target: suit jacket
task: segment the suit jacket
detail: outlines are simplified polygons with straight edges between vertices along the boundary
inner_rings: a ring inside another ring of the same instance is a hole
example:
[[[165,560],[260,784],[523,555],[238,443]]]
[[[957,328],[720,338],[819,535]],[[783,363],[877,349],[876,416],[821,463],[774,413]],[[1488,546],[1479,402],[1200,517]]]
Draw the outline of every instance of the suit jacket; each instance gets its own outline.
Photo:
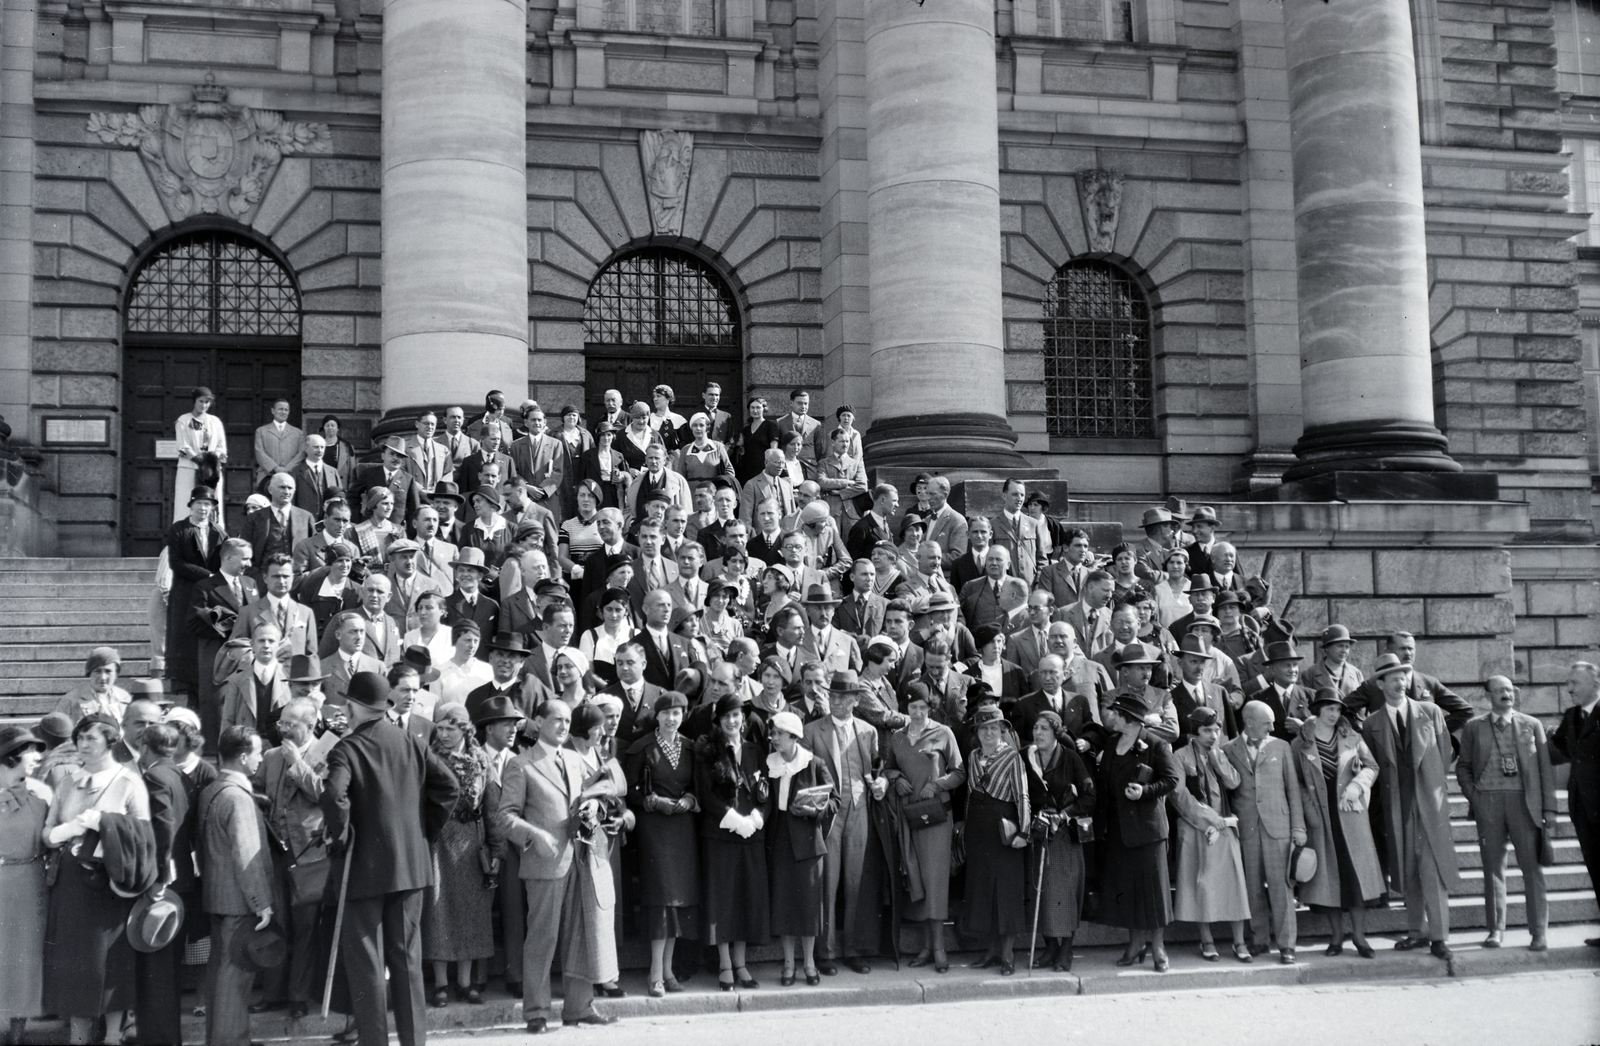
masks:
[[[1276,686],[1269,682],[1265,687],[1246,689],[1245,701],[1260,701],[1272,709],[1274,714],[1272,736],[1288,741],[1298,736],[1300,724],[1311,716],[1309,705],[1311,694],[1298,683],[1287,689],[1287,702],[1280,699]]]
[[[1254,766],[1250,763],[1246,737],[1241,735],[1226,742],[1222,750],[1240,774],[1240,785],[1231,790],[1232,811],[1239,817],[1241,836],[1248,836],[1260,830],[1273,839],[1289,839],[1292,833],[1306,831],[1295,756],[1288,742],[1276,737],[1266,737],[1260,745]]]
[[[1030,624],[1008,635],[1004,655],[1006,659],[1012,661],[1021,669],[1031,685],[1040,660],[1047,652],[1044,643],[1044,637]]]
[[[418,555],[419,567],[408,580],[409,592],[402,596],[400,580],[392,569],[385,572],[391,583],[390,598],[384,609],[388,616],[404,625],[403,633],[419,626],[415,611],[416,600],[425,593],[436,592],[443,594],[443,590],[433,578],[420,572],[420,555]]]
[[[892,541],[892,535],[886,524],[878,518],[874,511],[863,514],[851,527],[845,541],[847,549],[852,559],[869,558],[872,549],[879,541]]]
[[[1236,730],[1226,730],[1226,725],[1233,722],[1232,711],[1220,686],[1203,680],[1192,687],[1179,677],[1169,691],[1178,720],[1180,733],[1177,744],[1180,749],[1195,732],[1188,719],[1189,715],[1199,707],[1208,707],[1218,714],[1219,723],[1225,724],[1225,731],[1231,735]],[[1199,693],[1197,699],[1195,693],[1196,689]]]
[[[455,469],[455,463],[446,447],[440,445],[437,440],[431,439],[424,444],[416,435],[406,439],[406,467],[423,491],[431,492],[440,481],[451,478]]]
[[[368,488],[388,486],[394,495],[395,508],[391,518],[401,525],[408,527],[422,501],[422,491],[414,477],[404,465],[397,469],[393,481],[389,480],[382,464],[357,465],[350,489],[350,501],[354,520],[359,521],[366,519],[366,515],[362,508],[362,501]]]
[[[690,411],[690,417],[695,413],[707,413],[710,423],[708,434],[709,439],[727,445],[729,440],[737,433],[736,422],[728,412],[720,409],[706,412],[703,402],[697,411]]]
[[[672,499],[672,504],[683,509],[686,514],[693,512],[692,497],[687,480],[681,475],[665,467],[662,473],[663,488]],[[629,523],[630,530],[639,517],[637,498],[646,474],[642,472],[628,484],[624,503],[620,506]]]
[[[457,464],[455,475],[457,484],[464,495],[469,494],[480,485],[482,472],[487,464],[491,462],[498,463],[500,479],[502,483],[507,479],[520,474],[512,458],[503,451],[497,451],[491,456],[487,457],[481,447]]]
[[[241,576],[238,580],[244,597],[243,602],[236,601],[226,580],[220,572],[196,584],[191,593],[189,612],[186,619],[188,631],[201,639],[201,668],[203,673],[209,672],[211,666],[207,663],[206,644],[210,643],[211,657],[222,644],[223,638],[212,626],[210,619],[220,607],[236,615],[257,598],[257,587],[255,581],[247,576]]]
[[[246,518],[239,537],[251,544],[253,551],[252,570],[259,574],[264,568],[265,551],[273,518],[271,508],[263,508],[250,513]],[[313,515],[304,509],[291,505],[288,510],[289,516],[289,545],[288,550],[291,554],[295,544],[311,536],[317,525]]]
[[[323,504],[328,498],[343,492],[343,482],[337,470],[323,462],[313,465],[303,460],[290,472],[296,483],[294,505],[308,512],[317,522],[323,518]]]
[[[447,432],[439,431],[434,437],[434,442],[447,450],[449,463],[444,478],[452,478],[456,470],[462,462],[479,452],[480,444],[478,440],[468,435],[464,428],[455,439],[455,448],[451,448],[452,437]]]
[[[1061,712],[1063,726],[1075,739],[1081,737],[1090,741],[1095,748],[1100,747],[1105,736],[1091,706],[1092,698],[1068,690],[1063,686],[1063,708]],[[1053,706],[1043,691],[1035,691],[1022,697],[1013,707],[1010,714],[1011,721],[1020,738],[1031,738],[1033,725],[1041,714]]]
[[[1594,712],[1585,716],[1582,708],[1576,706],[1566,709],[1550,743],[1550,754],[1553,765],[1570,764],[1567,788],[1569,813],[1581,813],[1594,825],[1600,825],[1600,704]]]
[[[418,573],[426,576],[436,586],[436,590],[448,596],[454,591],[453,570],[449,564],[458,556],[459,550],[457,545],[440,537],[436,537],[427,544],[432,555],[418,554],[416,561],[416,569]]]
[[[787,516],[793,512],[795,501],[793,488],[786,476],[772,476],[763,471],[746,481],[740,497],[739,516],[751,527],[751,541],[756,538],[754,510],[764,500],[775,500],[779,506],[781,516]],[[775,555],[770,561],[776,561]]]
[[[830,628],[825,641],[814,628],[808,625],[800,646],[806,658],[824,663],[830,674],[838,671],[853,670],[859,672],[863,664],[861,652],[854,638],[846,631],[837,627]]]
[[[1453,736],[1476,714],[1470,702],[1451,691],[1435,677],[1413,670],[1407,696],[1409,700],[1435,704],[1443,711],[1448,729]],[[1376,679],[1368,679],[1354,693],[1364,699],[1368,716],[1385,706],[1385,699]]]
[[[992,623],[999,623],[1003,625],[1009,613],[995,594],[994,586],[988,577],[984,576],[970,581],[961,588],[959,598],[963,619],[971,630]],[[1017,578],[1008,576],[1002,579],[1000,585],[1002,593],[1014,589],[1013,595],[1020,595],[1022,600],[1026,600],[1027,590]]]
[[[867,642],[881,632],[888,601],[880,595],[867,593],[864,608],[855,595],[847,596],[835,611],[832,624],[853,636],[864,652]]]
[[[1084,564],[1074,567],[1063,558],[1047,565],[1034,576],[1033,587],[1051,592],[1058,612],[1078,603],[1082,597],[1082,583],[1090,569]]]
[[[1098,622],[1092,627],[1088,623],[1085,604],[1080,601],[1056,613],[1056,619],[1067,622],[1074,629],[1079,649],[1092,656],[1111,646],[1115,641],[1109,624],[1110,612],[1109,608],[1100,608]]]
[[[323,690],[326,706],[342,707],[346,699],[351,675],[342,656],[335,652],[321,657],[321,661],[325,670],[329,672],[329,678],[323,682]],[[368,671],[383,674],[387,669],[387,665],[367,653],[363,652],[357,655],[357,672]]]
[[[192,881],[193,855],[176,853],[179,849],[186,848],[184,826],[189,814],[190,803],[184,777],[169,759],[145,768],[143,778],[149,800],[150,822],[155,844],[155,858],[160,882],[178,882],[183,875],[178,869],[182,867],[188,871],[188,878]]]
[[[328,774],[321,799],[327,836],[341,852],[348,838],[355,842],[348,856],[349,897],[360,899],[433,886],[431,843],[437,839],[456,804],[459,786],[452,772],[426,745],[384,717],[373,718],[352,729],[334,746],[328,757]]]
[[[672,689],[677,671],[696,666],[697,658],[689,641],[675,633],[669,633],[670,660],[663,658],[652,635],[645,629],[634,638],[643,645],[646,653],[644,675],[645,680],[664,689]]]
[[[366,627],[366,638],[362,652],[374,658],[386,667],[398,660],[403,652],[401,644],[404,632],[386,612],[380,620],[372,620],[369,616]],[[334,628],[334,620],[330,619],[329,624],[324,630],[317,652],[320,659],[324,660],[335,655],[339,647]],[[358,607],[356,611],[367,617],[365,610]]]
[[[534,633],[542,627],[542,620],[537,612],[534,594],[527,586],[523,586],[506,599],[500,602],[498,629],[502,631],[520,633],[534,642]]]
[[[502,776],[502,791],[497,813],[506,839],[520,851],[520,877],[531,880],[563,879],[571,870],[575,848],[572,820],[575,816],[584,776],[581,757],[570,749],[550,749],[537,743],[509,763]]]
[[[1534,825],[1553,828],[1558,810],[1556,799],[1554,773],[1545,731],[1539,720],[1514,710],[1511,717],[1512,745],[1517,761],[1524,802]],[[1469,807],[1475,808],[1479,785],[1491,766],[1491,760],[1499,760],[1504,742],[1497,749],[1492,712],[1470,719],[1461,731],[1459,756],[1456,765],[1456,776]]]
[[[287,606],[288,626],[282,637],[289,643],[293,654],[316,654],[318,647],[318,633],[313,613],[309,608],[289,598]],[[277,618],[266,595],[248,604],[237,616],[230,638],[251,638],[255,626],[264,620],[277,624]]]
[[[477,658],[487,661],[487,650],[489,643],[499,629],[500,609],[498,602],[480,592],[473,607],[468,609],[464,596],[459,590],[445,598],[446,612],[443,623],[452,626],[457,620],[468,619],[476,621],[480,628],[480,644]]]
[[[586,479],[592,479],[601,487],[602,507],[621,507],[630,478],[626,470],[627,466],[621,454],[614,447],[609,452],[609,480],[604,479],[600,448],[594,446],[578,455],[575,460],[576,480],[580,483]]]
[[[535,488],[545,493],[543,498],[535,496],[534,500],[546,504],[554,511],[559,511],[560,503],[558,493],[562,483],[566,453],[561,441],[546,434],[537,437],[523,436],[511,444],[507,451],[520,475],[525,478],[530,489]]]
[[[267,819],[277,838],[287,846],[292,857],[303,864],[327,859],[323,836],[324,816],[319,804],[324,786],[323,780],[314,767],[295,764],[284,745],[266,750],[258,775],[257,787],[267,801]]]
[[[804,415],[797,418],[792,411],[772,420],[778,436],[780,448],[789,439],[792,433],[798,431],[804,438],[799,459],[808,463],[814,463],[822,459],[828,450],[825,431],[820,420],[809,415]]]
[[[957,592],[961,592],[969,582],[986,576],[982,559],[987,552],[979,553],[969,545],[968,551],[957,557],[950,565],[947,572],[950,583]]]
[[[1030,678],[1013,662],[1002,656],[1000,663],[1002,685],[999,693],[1003,707],[1008,707],[1033,690],[1033,684]],[[974,680],[982,679],[980,667],[981,658],[973,658],[960,663],[960,669]]]
[[[1047,564],[1043,549],[1047,539],[1040,522],[1025,513],[1019,514],[1019,525],[1014,527],[1006,512],[1000,512],[991,518],[992,532],[992,543],[1006,548],[1011,556],[1011,572],[1022,578],[1031,585],[1038,573]]]
[[[262,728],[258,725],[254,670],[253,663],[247,663],[245,667],[233,673],[223,684],[218,693],[222,702],[221,723],[222,727],[237,725],[261,732]],[[274,676],[271,686],[272,707],[280,709],[287,704],[291,696],[286,671],[281,666]]]
[[[623,685],[618,681],[606,686],[600,693],[616,696],[622,701],[623,707],[616,734],[618,747],[624,750],[634,741],[655,728],[654,702],[665,692],[664,688],[646,681],[642,681],[639,700],[636,705],[628,700]]]
[[[832,782],[836,784],[842,805],[847,805],[854,789],[853,784],[844,773],[844,767],[833,760],[833,737],[836,723],[830,715],[805,723],[803,741],[831,772]],[[863,720],[854,720],[854,744],[860,764],[862,784],[877,771],[880,760],[877,729]],[[865,791],[861,802],[866,803],[871,795]],[[840,757],[845,755],[841,746]]]
[[[1447,889],[1457,885],[1457,862],[1450,822],[1447,774],[1451,755],[1444,711],[1436,704],[1407,699],[1405,703],[1409,756],[1412,766],[1413,788],[1410,794],[1402,794],[1399,761],[1402,755],[1391,716],[1385,709],[1369,714],[1362,724],[1362,737],[1380,765],[1377,784],[1382,819],[1388,841],[1389,858],[1386,869],[1392,890],[1403,894],[1410,863],[1415,860],[1415,851],[1407,846],[1400,803],[1409,804],[1415,811],[1413,822],[1418,836],[1425,835]]]
[[[273,870],[265,823],[259,815],[248,780],[235,771],[223,771],[218,779],[204,789],[199,798],[199,825],[203,871],[202,884],[203,909],[210,914],[240,916],[255,914],[273,906]]]
[[[413,711],[408,713],[403,724],[399,724],[407,734],[422,742],[426,746],[430,744],[434,729],[434,725],[430,719]]]
[[[925,519],[925,540],[937,542],[944,549],[943,562],[947,568],[968,550],[968,526],[964,517],[947,503],[929,519]]]
[[[256,430],[254,438],[255,468],[255,481],[258,485],[264,478],[277,471],[291,471],[304,460],[304,433],[294,425],[286,425],[281,435],[277,431],[274,424],[269,422]]]

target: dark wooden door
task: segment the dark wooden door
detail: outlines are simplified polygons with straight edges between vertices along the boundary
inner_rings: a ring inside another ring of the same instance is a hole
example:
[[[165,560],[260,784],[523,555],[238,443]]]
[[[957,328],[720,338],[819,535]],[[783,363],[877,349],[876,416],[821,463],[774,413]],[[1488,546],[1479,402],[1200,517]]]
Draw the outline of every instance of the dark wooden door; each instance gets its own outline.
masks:
[[[190,392],[199,384],[211,388],[218,396],[211,411],[223,421],[228,437],[228,463],[225,481],[224,522],[229,533],[238,533],[243,525],[243,501],[254,489],[253,431],[269,420],[272,402],[286,397],[291,405],[290,423],[304,428],[301,417],[301,359],[299,349],[284,339],[236,340],[228,344],[180,345],[131,336],[125,352],[122,505],[122,545],[125,556],[151,556],[159,554],[165,530],[172,520],[176,460],[155,457],[156,440],[173,440],[176,420],[191,408]]]
[[[625,407],[637,401],[652,405],[651,392],[657,384],[666,384],[672,387],[677,398],[675,411],[687,418],[700,408],[702,392],[708,382],[715,381],[721,385],[723,392],[720,408],[740,418],[743,411],[739,404],[744,389],[741,360],[736,356],[681,355],[673,350],[643,349],[625,353],[610,348],[598,349],[591,348],[586,358],[586,382],[585,411],[588,418],[598,418],[604,413],[603,398],[607,389],[617,389],[622,393]]]

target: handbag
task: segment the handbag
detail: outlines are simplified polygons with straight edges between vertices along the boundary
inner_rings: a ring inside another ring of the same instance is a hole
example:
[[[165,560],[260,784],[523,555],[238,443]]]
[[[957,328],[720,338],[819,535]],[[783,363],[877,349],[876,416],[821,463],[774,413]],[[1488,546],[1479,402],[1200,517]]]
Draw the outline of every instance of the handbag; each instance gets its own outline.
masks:
[[[903,805],[901,811],[908,825],[914,830],[923,829],[949,821],[949,811],[941,799],[936,797]]]
[[[1016,823],[1006,818],[1001,818],[999,822],[999,830],[1000,840],[1003,846],[1011,847],[1018,834],[1019,829]]]

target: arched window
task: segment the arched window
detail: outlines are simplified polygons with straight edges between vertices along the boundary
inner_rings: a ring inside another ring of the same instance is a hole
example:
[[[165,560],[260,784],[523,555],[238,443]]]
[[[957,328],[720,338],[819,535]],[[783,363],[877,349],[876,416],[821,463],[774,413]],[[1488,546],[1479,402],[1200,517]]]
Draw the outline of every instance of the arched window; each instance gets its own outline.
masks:
[[[128,300],[126,330],[130,333],[298,337],[300,330],[299,298],[289,273],[271,256],[245,237],[219,232],[204,232],[173,240],[147,259],[132,285]]]
[[[738,305],[730,288],[709,265],[687,252],[665,248],[650,248],[622,256],[604,269],[593,281],[584,305],[587,410],[592,418],[600,415],[604,392],[612,387],[622,392],[626,401],[650,402],[650,390],[657,384],[671,385],[681,402],[693,403],[708,380],[721,384],[727,404],[742,394],[742,340]]]
[[[1063,265],[1048,287],[1045,300],[1044,364],[1048,433],[1055,437],[1118,439],[1153,438],[1155,434],[1152,392],[1149,307],[1143,292],[1129,274],[1103,261],[1083,260]]]

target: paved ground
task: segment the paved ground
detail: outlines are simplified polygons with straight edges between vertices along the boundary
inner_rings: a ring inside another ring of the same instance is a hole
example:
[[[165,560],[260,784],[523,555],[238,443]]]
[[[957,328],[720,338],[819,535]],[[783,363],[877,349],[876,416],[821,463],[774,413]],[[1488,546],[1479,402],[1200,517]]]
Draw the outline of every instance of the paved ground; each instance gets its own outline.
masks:
[[[637,1018],[603,1029],[561,1030],[554,1040],[598,1046],[658,1046],[662,1043],[692,1043],[696,1046],[815,1046],[838,1043],[903,1044],[1079,1044],[1130,1043],[1265,1046],[1403,1042],[1410,1046],[1505,1046],[1536,1041],[1542,1046],[1592,1046],[1600,1041],[1600,970],[1567,970],[1496,977],[1397,983],[1221,989],[979,1001],[900,1007],[861,1007],[796,1011]],[[451,1034],[434,1031],[428,1041],[437,1046],[474,1046],[532,1039],[520,1030]]]

